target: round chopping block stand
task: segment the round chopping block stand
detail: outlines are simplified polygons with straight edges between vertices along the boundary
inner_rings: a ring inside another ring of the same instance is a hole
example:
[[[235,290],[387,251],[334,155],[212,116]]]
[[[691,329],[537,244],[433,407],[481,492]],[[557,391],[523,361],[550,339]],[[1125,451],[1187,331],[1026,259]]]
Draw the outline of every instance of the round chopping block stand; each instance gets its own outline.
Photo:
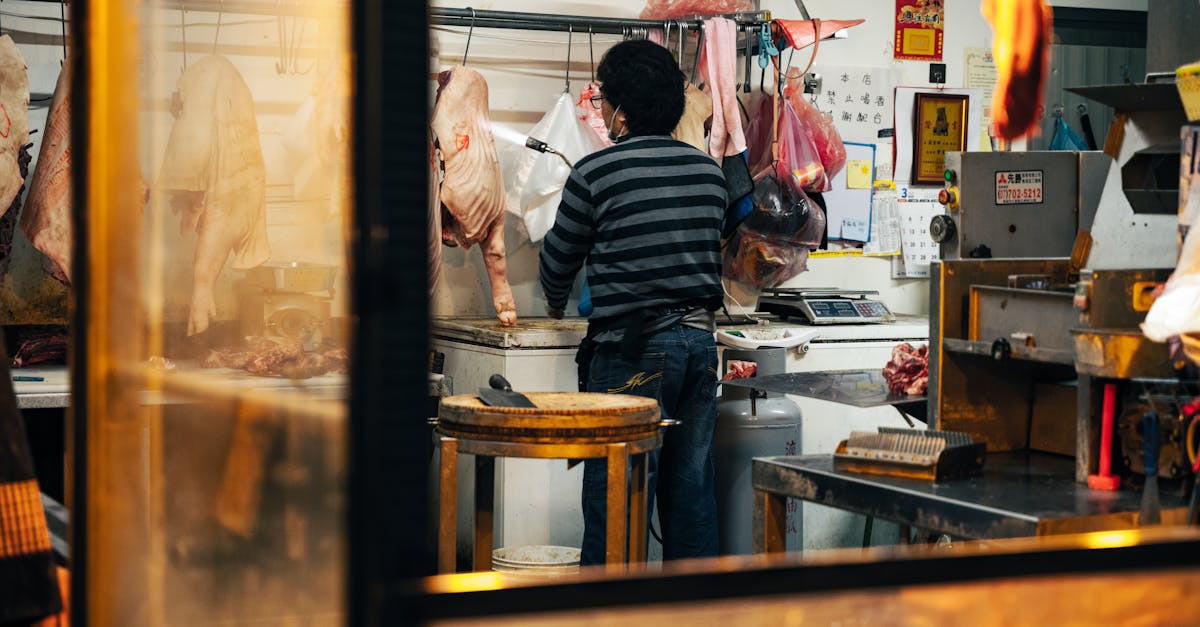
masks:
[[[443,573],[455,572],[458,458],[459,452],[476,455],[475,481],[473,570],[489,570],[492,564],[494,468],[494,457],[510,457],[556,459],[607,458],[606,564],[609,571],[624,572],[630,562],[638,569],[646,560],[647,480],[648,453],[662,445],[660,411],[655,400],[635,395],[580,393],[527,393],[535,408],[497,407],[484,405],[475,395],[457,395],[441,400],[437,428],[440,450],[438,548],[438,570]],[[627,534],[627,515],[637,533]]]

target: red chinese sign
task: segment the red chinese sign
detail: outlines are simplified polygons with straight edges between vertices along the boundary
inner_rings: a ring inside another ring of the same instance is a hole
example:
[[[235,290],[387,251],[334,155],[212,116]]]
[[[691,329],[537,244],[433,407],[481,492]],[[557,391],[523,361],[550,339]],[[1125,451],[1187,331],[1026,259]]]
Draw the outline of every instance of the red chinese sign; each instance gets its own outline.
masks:
[[[940,61],[942,57],[944,22],[944,0],[896,0],[894,58],[908,60]]]

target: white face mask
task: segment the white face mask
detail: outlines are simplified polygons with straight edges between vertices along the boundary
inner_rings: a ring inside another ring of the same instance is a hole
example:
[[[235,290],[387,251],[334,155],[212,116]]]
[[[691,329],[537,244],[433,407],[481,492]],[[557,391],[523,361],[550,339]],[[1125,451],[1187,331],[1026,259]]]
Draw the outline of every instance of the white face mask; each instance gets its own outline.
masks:
[[[614,132],[613,127],[615,123],[615,117],[620,110],[620,106],[617,106],[610,118],[608,125],[608,137],[612,142],[616,142],[620,137]],[[621,137],[625,134],[625,130],[623,127]]]

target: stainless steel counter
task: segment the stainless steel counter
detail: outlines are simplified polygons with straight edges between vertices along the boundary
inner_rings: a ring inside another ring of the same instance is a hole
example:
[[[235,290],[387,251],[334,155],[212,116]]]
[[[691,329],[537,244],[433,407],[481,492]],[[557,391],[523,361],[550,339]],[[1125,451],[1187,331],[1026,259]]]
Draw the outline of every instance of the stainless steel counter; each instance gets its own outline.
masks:
[[[755,458],[752,467],[752,481],[757,493],[755,517],[756,537],[776,517],[785,497],[792,497],[958,537],[986,539],[1133,528],[1137,525],[1141,493],[1127,490],[1112,492],[1094,491],[1074,480],[1074,461],[1067,457],[1032,451],[988,453],[981,476],[941,482],[854,473],[835,469],[831,455]],[[1163,493],[1159,498],[1166,518],[1167,510],[1180,511],[1187,505],[1179,495]],[[767,534],[765,547],[774,550]]]
[[[41,377],[43,381],[12,381],[19,409],[67,408],[70,403],[70,387],[68,370],[66,366],[23,367],[10,370],[13,377]]]

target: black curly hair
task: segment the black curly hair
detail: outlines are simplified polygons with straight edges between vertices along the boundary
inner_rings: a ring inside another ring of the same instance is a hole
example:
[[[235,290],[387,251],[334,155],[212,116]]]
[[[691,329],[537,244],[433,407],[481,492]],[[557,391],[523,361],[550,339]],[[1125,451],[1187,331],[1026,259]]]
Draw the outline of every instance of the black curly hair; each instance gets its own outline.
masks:
[[[619,43],[608,50],[597,68],[596,76],[601,84],[604,97],[614,109],[619,106],[626,116],[626,126],[633,135],[669,135],[676,127],[684,111],[685,77],[670,52],[662,46],[647,40],[632,40]]]

